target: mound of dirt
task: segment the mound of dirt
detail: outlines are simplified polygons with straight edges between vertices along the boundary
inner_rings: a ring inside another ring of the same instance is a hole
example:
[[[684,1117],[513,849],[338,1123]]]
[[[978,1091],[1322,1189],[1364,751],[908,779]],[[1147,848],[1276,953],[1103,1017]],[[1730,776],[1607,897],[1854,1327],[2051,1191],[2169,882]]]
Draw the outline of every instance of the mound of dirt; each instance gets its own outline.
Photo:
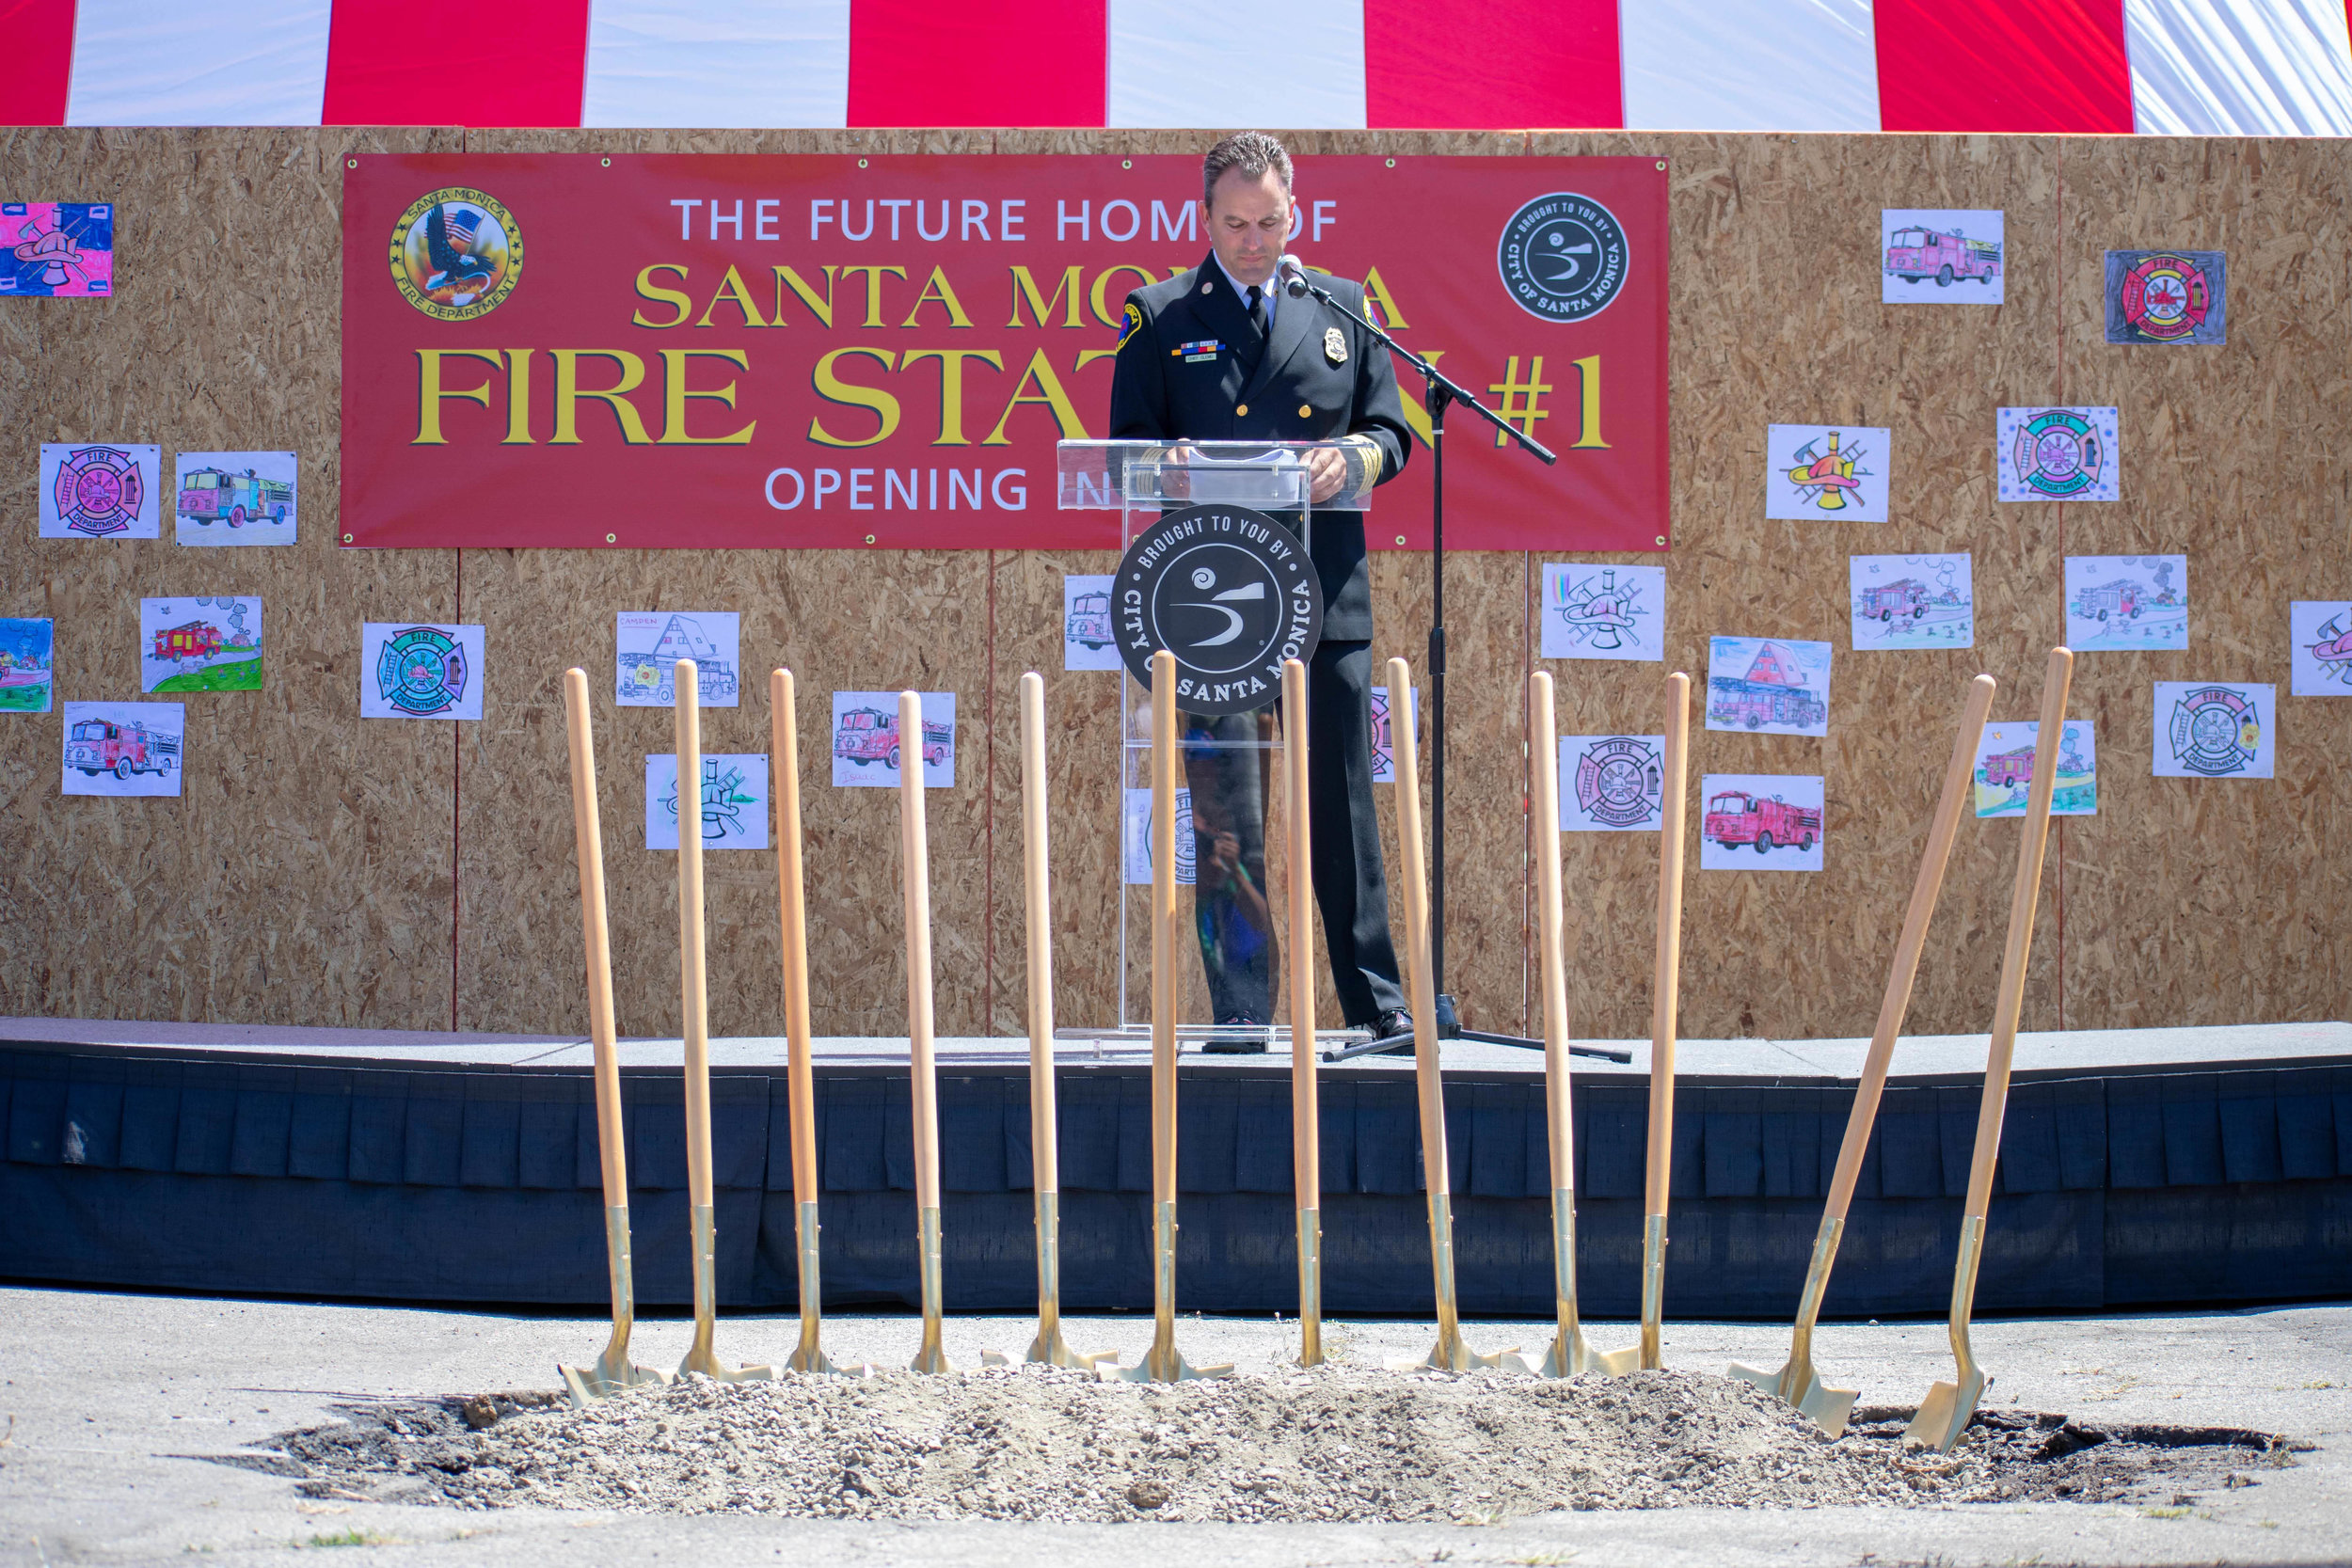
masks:
[[[1949,1457],[1904,1452],[1899,1412],[1866,1409],[1847,1438],[1831,1443],[1805,1418],[1744,1383],[1677,1370],[1548,1382],[1496,1372],[1397,1374],[1346,1367],[1167,1386],[1102,1382],[1082,1371],[1020,1365],[938,1378],[896,1371],[861,1379],[785,1375],[779,1382],[731,1386],[695,1377],[573,1409],[551,1395],[480,1395],[347,1409],[345,1422],[279,1435],[243,1462],[295,1478],[308,1495],[487,1508],[518,1506],[902,1519],[1487,1522],[1558,1509],[1638,1509],[1690,1504],[1777,1507],[2041,1498],[2176,1500],[2184,1492],[2249,1482],[2261,1465],[2291,1463],[2282,1446],[2251,1433],[2208,1433],[2189,1443],[2088,1427],[2057,1416],[1985,1415]]]

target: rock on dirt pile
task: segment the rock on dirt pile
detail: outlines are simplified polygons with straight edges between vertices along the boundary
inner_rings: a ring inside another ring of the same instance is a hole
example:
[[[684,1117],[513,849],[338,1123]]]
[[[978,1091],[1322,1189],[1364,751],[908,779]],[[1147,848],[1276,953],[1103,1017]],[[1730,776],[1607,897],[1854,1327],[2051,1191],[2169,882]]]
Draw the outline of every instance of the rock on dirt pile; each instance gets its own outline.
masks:
[[[522,1505],[892,1519],[1488,1521],[1557,1509],[1622,1509],[1690,1504],[1777,1507],[2125,1494],[2139,1477],[2111,1449],[2096,1480],[2063,1492],[2022,1483],[1999,1436],[1979,1427],[1950,1459],[1904,1454],[1899,1443],[1857,1435],[1832,1444],[1804,1418],[1744,1383],[1673,1370],[1552,1383],[1497,1373],[1402,1375],[1344,1368],[1168,1386],[1102,1383],[1085,1372],[1025,1365],[940,1378],[894,1371],[861,1380],[786,1374],[778,1383],[729,1386],[697,1377],[610,1399],[585,1409],[501,1397],[352,1411],[349,1423],[281,1435],[260,1464],[301,1478],[306,1493],[487,1508]],[[2083,1467],[2072,1446],[2063,1456],[2033,1465]]]

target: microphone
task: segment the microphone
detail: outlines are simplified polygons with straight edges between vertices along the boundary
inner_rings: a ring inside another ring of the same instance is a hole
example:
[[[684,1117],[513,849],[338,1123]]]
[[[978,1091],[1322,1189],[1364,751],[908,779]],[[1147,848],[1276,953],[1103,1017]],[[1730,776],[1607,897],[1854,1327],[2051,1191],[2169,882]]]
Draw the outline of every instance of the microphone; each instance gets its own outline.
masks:
[[[1278,275],[1287,294],[1293,298],[1305,298],[1310,291],[1310,285],[1303,267],[1294,255],[1286,253],[1278,261]]]

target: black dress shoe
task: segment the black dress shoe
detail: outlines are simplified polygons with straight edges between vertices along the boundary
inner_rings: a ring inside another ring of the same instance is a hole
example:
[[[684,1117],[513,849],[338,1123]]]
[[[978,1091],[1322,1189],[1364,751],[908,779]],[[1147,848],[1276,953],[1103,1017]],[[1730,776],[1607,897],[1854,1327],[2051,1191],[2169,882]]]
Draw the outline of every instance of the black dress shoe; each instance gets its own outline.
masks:
[[[1265,1053],[1268,1048],[1266,1028],[1263,1022],[1237,1015],[1219,1022],[1218,1027],[1235,1032],[1227,1035],[1212,1037],[1204,1040],[1201,1048],[1202,1053],[1235,1054]]]
[[[1415,1047],[1415,1026],[1409,1012],[1402,1008],[1386,1009],[1378,1015],[1371,1027],[1373,1040],[1378,1040],[1401,1037],[1397,1043],[1374,1053],[1411,1054]]]

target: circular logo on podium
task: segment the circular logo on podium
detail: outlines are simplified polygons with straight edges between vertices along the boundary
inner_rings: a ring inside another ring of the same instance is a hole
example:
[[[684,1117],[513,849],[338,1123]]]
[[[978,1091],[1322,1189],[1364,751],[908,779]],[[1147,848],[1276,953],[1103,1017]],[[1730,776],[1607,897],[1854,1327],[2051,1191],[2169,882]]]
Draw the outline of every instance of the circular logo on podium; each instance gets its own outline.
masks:
[[[1501,277],[1515,302],[1543,320],[1563,323],[1581,322],[1599,314],[1617,296],[1629,274],[1629,245],[1624,230],[1606,205],[1577,193],[1553,193],[1525,202],[1506,224],[1499,244],[1498,263]]]
[[[1289,658],[1308,659],[1319,641],[1323,610],[1319,578],[1307,552],[1288,528],[1263,513],[1231,505],[1200,505],[1168,514],[1136,536],[1121,559],[1114,587],[1114,628],[1123,662],[1138,682],[1150,687],[1152,656],[1163,647],[1176,656],[1178,707],[1187,712],[1216,717],[1256,711],[1279,701],[1281,664]]]

